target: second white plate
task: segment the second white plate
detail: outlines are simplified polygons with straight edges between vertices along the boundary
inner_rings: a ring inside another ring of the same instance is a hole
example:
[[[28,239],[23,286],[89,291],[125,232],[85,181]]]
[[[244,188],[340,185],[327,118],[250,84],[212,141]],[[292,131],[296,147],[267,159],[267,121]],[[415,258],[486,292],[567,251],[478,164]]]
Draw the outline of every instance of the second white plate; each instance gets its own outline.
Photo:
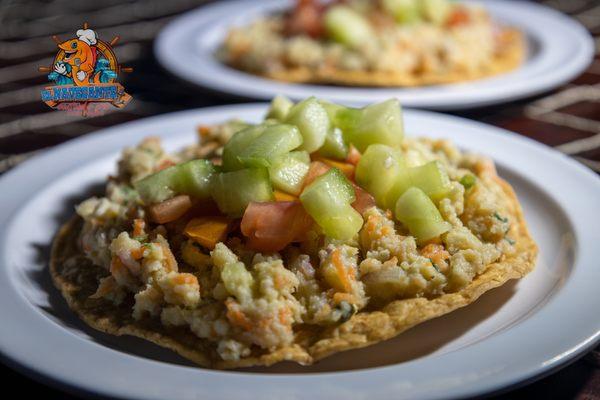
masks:
[[[592,60],[594,52],[593,40],[585,29],[574,20],[550,8],[526,1],[486,0],[480,1],[497,21],[519,28],[526,33],[529,44],[529,53],[525,64],[515,71],[495,77],[464,83],[413,88],[368,88],[285,83],[263,78],[233,69],[221,63],[215,56],[215,52],[222,42],[230,27],[247,24],[263,15],[291,7],[292,0],[265,0],[253,2],[245,0],[219,2],[188,13],[169,24],[160,34],[155,45],[155,52],[160,62],[175,75],[194,83],[218,91],[245,97],[269,100],[277,94],[284,94],[294,99],[302,99],[313,95],[346,104],[361,105],[397,97],[404,106],[446,110],[472,108],[509,101],[541,93],[566,82],[581,73]]]

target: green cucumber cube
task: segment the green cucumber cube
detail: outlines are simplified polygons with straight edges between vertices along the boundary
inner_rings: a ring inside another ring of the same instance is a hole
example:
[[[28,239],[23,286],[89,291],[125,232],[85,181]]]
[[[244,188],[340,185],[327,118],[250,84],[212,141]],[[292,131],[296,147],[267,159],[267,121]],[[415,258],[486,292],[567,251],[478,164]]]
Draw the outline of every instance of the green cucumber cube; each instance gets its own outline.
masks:
[[[266,116],[266,119],[274,119],[280,121],[284,121],[294,104],[291,100],[286,97],[281,95],[278,95],[272,99],[269,109]]]
[[[360,109],[353,109],[349,108],[337,112],[337,117],[347,143],[352,143],[361,153],[365,151],[369,145],[378,143],[387,145],[398,149],[402,143],[404,135],[404,129],[401,108],[397,99],[391,99],[381,103],[373,104]]]
[[[193,197],[202,199],[210,197],[210,185],[211,179],[216,170],[215,166],[208,160],[202,159],[197,159],[180,164],[174,167],[177,171],[174,188],[177,193],[189,195]]]
[[[265,127],[262,123],[261,125],[251,126],[235,133],[225,145],[223,149],[222,158],[222,166],[224,171],[232,171],[245,168],[238,158],[239,153],[249,145],[264,132]]]
[[[349,205],[355,200],[354,189],[343,173],[335,168],[332,168],[326,173],[318,178],[305,189],[300,196],[300,200],[308,214],[312,216],[315,221],[321,228],[326,235],[333,238],[343,240],[349,240],[359,231],[362,226],[363,222],[361,215]]]
[[[173,188],[173,184],[177,173],[176,167],[170,167],[138,180],[133,185],[143,202],[148,205],[158,203],[169,199],[175,196],[176,192]]]
[[[239,149],[237,155],[238,161],[246,167],[269,167],[274,159],[283,155],[298,147],[302,144],[303,140],[302,136],[297,128],[293,125],[281,124],[274,124],[265,126],[262,134],[255,138],[243,148]]]
[[[385,11],[392,15],[399,24],[410,24],[418,22],[421,20],[421,12],[419,4],[419,0],[383,0],[382,5]]]
[[[214,175],[211,185],[211,194],[221,212],[235,218],[242,216],[247,206],[251,202],[262,202],[273,201],[274,197],[267,169],[263,168],[250,168],[231,172],[218,173]]]
[[[318,154],[324,157],[336,159],[341,160],[345,160],[348,154],[349,149],[347,144],[346,144],[341,130],[337,128],[334,128],[327,133],[323,146],[318,150]]]
[[[406,226],[412,235],[416,238],[418,243],[422,243],[434,238],[448,231],[452,227],[449,223],[444,221],[438,209],[428,196],[420,189],[415,187],[411,187],[402,194],[396,203],[395,212],[396,219]]]
[[[328,132],[332,129],[329,117],[326,111],[316,98],[311,97],[293,106],[286,117],[286,123],[297,126],[303,138],[303,142],[299,149],[311,153],[319,149],[324,143]]]
[[[275,188],[294,195],[298,195],[302,188],[304,180],[310,168],[310,157],[308,153],[304,151],[293,151],[274,160],[269,170],[272,184]]]
[[[435,24],[440,25],[444,24],[447,20],[452,9],[453,5],[447,0],[420,0],[421,8],[421,13],[425,19]]]
[[[368,20],[360,14],[349,7],[344,5],[334,5],[327,10],[324,16],[324,25],[328,37],[337,42],[350,47],[357,47],[370,40],[374,37],[373,30]]]
[[[369,146],[362,156],[356,168],[355,175],[356,182],[363,188],[373,195],[379,206],[385,209],[393,209],[397,197],[389,201],[388,195],[405,169],[404,161],[402,155],[399,150],[383,144],[374,144]]]

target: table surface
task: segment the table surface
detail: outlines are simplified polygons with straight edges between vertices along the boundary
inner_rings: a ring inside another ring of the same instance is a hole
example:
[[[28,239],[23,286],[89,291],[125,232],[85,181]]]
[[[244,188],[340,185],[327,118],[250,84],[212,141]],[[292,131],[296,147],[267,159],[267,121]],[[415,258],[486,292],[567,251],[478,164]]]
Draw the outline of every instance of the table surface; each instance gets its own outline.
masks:
[[[178,110],[239,102],[192,86],[170,75],[157,64],[152,51],[153,41],[160,29],[174,17],[207,2],[200,0],[128,0],[81,1],[59,0],[49,1],[36,0],[27,2],[7,1],[0,4],[0,174],[47,148],[101,128],[144,117]],[[600,59],[598,55],[593,63],[580,77],[550,93],[516,102],[454,114],[505,128],[535,139],[571,156],[600,174]],[[93,117],[74,116],[50,110],[40,99],[40,91],[47,83],[45,74],[38,72],[37,67],[51,65],[56,46],[51,37],[55,35],[65,40],[85,21],[103,38],[121,36],[114,48],[120,63],[135,70],[120,80],[134,99],[124,110],[115,109],[103,116]],[[551,375],[528,385],[493,397],[499,399],[532,398],[557,398],[600,399],[600,356],[597,349]],[[541,2],[572,16],[586,26],[595,37],[596,48],[600,48],[600,2],[592,0],[549,0]],[[46,398],[77,398],[58,389],[44,386],[0,364],[0,372],[9,388],[18,388],[22,395],[41,394]]]

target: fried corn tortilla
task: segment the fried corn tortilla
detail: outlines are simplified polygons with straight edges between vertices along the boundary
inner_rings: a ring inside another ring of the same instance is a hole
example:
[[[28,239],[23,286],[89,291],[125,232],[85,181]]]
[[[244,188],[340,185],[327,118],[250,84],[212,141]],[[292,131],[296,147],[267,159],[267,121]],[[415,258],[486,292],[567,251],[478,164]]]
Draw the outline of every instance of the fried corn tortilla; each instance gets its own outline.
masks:
[[[172,350],[201,366],[215,368],[236,368],[262,365],[267,366],[286,360],[308,365],[338,352],[364,347],[391,338],[416,325],[473,303],[485,292],[502,285],[509,280],[523,277],[533,269],[538,249],[528,231],[520,205],[510,185],[495,175],[486,177],[495,181],[502,189],[510,208],[509,213],[512,221],[510,232],[516,243],[514,254],[488,266],[465,287],[458,291],[430,298],[421,297],[393,301],[377,310],[368,309],[362,310],[345,323],[328,327],[298,325],[294,327],[295,339],[293,344],[271,352],[255,349],[249,357],[227,361],[218,357],[215,344],[195,336],[188,328],[168,328],[162,325],[159,320],[148,318],[136,320],[131,317],[132,298],[117,306],[107,300],[89,297],[96,291],[99,278],[109,274],[105,269],[92,265],[83,255],[77,244],[82,221],[77,216],[62,227],[54,240],[50,263],[50,272],[55,285],[61,291],[69,306],[90,326],[100,331],[114,335],[129,335],[139,337]],[[76,256],[77,263],[66,262]]]
[[[482,68],[476,71],[456,70],[439,71],[423,73],[416,72],[410,74],[401,72],[346,70],[335,68],[322,68],[318,69],[302,68],[292,68],[285,70],[279,70],[264,74],[266,77],[286,82],[301,83],[319,83],[356,86],[398,86],[411,87],[465,82],[490,77],[512,71],[522,64],[525,57],[525,44],[522,34],[514,29],[506,34],[510,38],[506,49],[496,56],[487,68]]]

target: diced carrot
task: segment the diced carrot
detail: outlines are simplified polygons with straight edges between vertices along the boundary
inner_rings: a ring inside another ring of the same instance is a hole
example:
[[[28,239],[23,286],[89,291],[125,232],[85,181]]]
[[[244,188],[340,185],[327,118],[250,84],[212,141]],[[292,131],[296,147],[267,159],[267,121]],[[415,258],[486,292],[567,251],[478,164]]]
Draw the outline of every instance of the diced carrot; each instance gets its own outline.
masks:
[[[133,235],[134,237],[138,237],[144,234],[145,222],[143,219],[135,219],[133,223]]]
[[[131,255],[134,260],[138,260],[142,258],[143,257],[144,249],[144,248],[140,246],[140,247],[131,251]]]
[[[151,205],[147,210],[152,221],[161,224],[174,221],[181,217],[192,207],[192,203],[190,197],[186,195],[180,195],[157,204]]]
[[[361,156],[362,156],[358,149],[351,144],[349,150],[347,157],[345,161],[356,166],[360,160]]]
[[[201,139],[209,135],[211,130],[209,126],[199,126],[197,131]]]
[[[178,265],[176,260],[168,245],[164,244],[165,243],[160,243],[161,248],[165,257],[165,267],[166,267],[168,271],[178,271]]]
[[[338,168],[349,180],[354,180],[355,165],[346,162],[340,161],[335,160],[323,157],[317,155],[313,157],[313,160],[321,162],[331,167]]]
[[[420,251],[421,255],[430,259],[439,269],[444,270],[447,268],[446,260],[450,258],[450,255],[448,251],[446,251],[443,245],[435,243],[430,243],[425,246]]]
[[[177,285],[199,285],[198,280],[196,276],[190,273],[180,273],[175,276],[175,277],[173,282]]]
[[[351,285],[350,278],[348,272],[345,267],[343,262],[340,250],[336,248],[332,253],[332,262],[336,269],[339,278],[346,292],[351,292]]]
[[[248,318],[240,309],[238,304],[233,300],[230,297],[225,303],[227,309],[226,316],[227,318],[233,325],[238,326],[247,331],[252,330],[253,326],[252,322]]]
[[[292,201],[296,201],[297,197],[293,195],[283,192],[284,191],[275,190],[274,193],[275,200],[279,202]]]
[[[192,218],[187,224],[184,230],[185,235],[199,244],[211,250],[216,246],[216,244],[224,240],[231,227],[232,220],[226,217],[220,216],[205,216],[207,217]]]
[[[289,244],[295,241],[300,241],[313,224],[313,220],[305,211],[300,202],[295,201],[293,202],[266,202],[262,203],[254,202],[250,203],[246,209],[241,222],[241,230],[244,236],[248,237],[247,244],[252,249],[263,252],[274,252],[282,250]]]

